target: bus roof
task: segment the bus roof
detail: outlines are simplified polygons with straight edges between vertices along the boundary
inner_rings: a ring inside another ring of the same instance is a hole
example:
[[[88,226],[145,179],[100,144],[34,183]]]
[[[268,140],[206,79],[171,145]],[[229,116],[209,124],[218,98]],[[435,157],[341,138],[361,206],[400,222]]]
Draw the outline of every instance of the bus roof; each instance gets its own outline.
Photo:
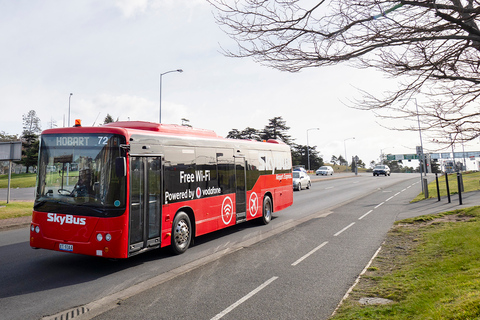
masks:
[[[119,121],[106,124],[103,126],[110,127],[116,127],[128,129],[142,130],[146,131],[150,131],[168,134],[179,135],[184,135],[202,137],[221,138],[212,130],[200,129],[191,127],[172,124],[163,124],[150,122],[138,121]]]
[[[124,134],[128,138],[133,134],[141,134],[156,133],[168,136],[187,136],[199,138],[221,139],[224,140],[259,142],[260,141],[245,139],[226,139],[218,135],[212,130],[202,129],[172,124],[164,124],[142,121],[117,121],[97,127],[69,127],[49,129],[43,131],[42,134],[75,133],[111,132],[112,133]],[[281,145],[285,142],[278,140],[270,139],[264,142]]]

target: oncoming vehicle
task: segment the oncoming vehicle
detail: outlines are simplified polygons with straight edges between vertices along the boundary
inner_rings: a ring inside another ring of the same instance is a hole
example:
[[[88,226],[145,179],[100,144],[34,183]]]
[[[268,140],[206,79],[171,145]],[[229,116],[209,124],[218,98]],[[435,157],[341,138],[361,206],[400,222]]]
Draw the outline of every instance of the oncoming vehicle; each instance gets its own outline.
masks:
[[[37,177],[36,195],[30,231],[30,247],[110,258],[125,258],[160,247],[171,246],[172,251],[177,254],[185,252],[195,237],[246,221],[255,219],[264,224],[269,224],[273,213],[290,206],[293,202],[292,179],[292,164],[289,146],[276,140],[262,142],[227,139],[218,136],[212,131],[174,125],[169,125],[146,122],[113,122],[100,127],[82,127],[60,128],[45,130],[41,136]],[[54,165],[58,170],[49,170]]]
[[[316,175],[333,175],[334,171],[332,167],[330,166],[323,166],[316,170]]]
[[[300,191],[304,188],[306,189],[310,189],[311,185],[311,180],[309,176],[306,172],[300,171],[293,171],[293,189]]]
[[[389,169],[388,165],[376,165],[374,169],[373,170],[373,176],[377,176],[381,175],[390,176],[390,167]]]

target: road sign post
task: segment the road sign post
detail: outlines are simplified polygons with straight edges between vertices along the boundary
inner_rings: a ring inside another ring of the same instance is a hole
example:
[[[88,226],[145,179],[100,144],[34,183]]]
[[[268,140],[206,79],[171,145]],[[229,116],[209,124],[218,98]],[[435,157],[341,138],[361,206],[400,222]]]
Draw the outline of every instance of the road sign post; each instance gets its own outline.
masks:
[[[11,172],[12,168],[12,161],[17,160],[21,160],[21,151],[22,145],[21,141],[16,141],[12,142],[4,142],[0,143],[0,161],[9,161],[8,185],[7,188],[7,204],[9,203],[10,199]]]

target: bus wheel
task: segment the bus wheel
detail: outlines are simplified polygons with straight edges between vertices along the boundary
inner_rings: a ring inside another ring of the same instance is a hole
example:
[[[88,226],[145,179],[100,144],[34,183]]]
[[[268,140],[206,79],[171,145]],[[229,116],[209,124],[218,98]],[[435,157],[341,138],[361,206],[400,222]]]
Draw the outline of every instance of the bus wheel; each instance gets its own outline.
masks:
[[[171,246],[173,253],[177,254],[181,254],[185,252],[188,248],[190,244],[192,237],[192,231],[191,224],[190,220],[188,216],[185,212],[179,212],[175,217],[173,222],[172,229],[172,240]]]
[[[262,221],[264,225],[266,225],[271,221],[272,217],[272,213],[273,209],[272,202],[271,198],[269,196],[265,196],[263,203],[263,208]]]

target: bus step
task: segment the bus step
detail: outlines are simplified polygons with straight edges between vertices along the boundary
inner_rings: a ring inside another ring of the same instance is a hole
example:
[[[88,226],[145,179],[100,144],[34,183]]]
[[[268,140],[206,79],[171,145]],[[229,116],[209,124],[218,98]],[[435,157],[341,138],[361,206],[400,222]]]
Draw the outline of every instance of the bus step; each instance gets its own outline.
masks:
[[[247,220],[246,217],[242,217],[244,218],[240,218],[236,220],[237,225],[238,224],[244,222],[248,221]]]

